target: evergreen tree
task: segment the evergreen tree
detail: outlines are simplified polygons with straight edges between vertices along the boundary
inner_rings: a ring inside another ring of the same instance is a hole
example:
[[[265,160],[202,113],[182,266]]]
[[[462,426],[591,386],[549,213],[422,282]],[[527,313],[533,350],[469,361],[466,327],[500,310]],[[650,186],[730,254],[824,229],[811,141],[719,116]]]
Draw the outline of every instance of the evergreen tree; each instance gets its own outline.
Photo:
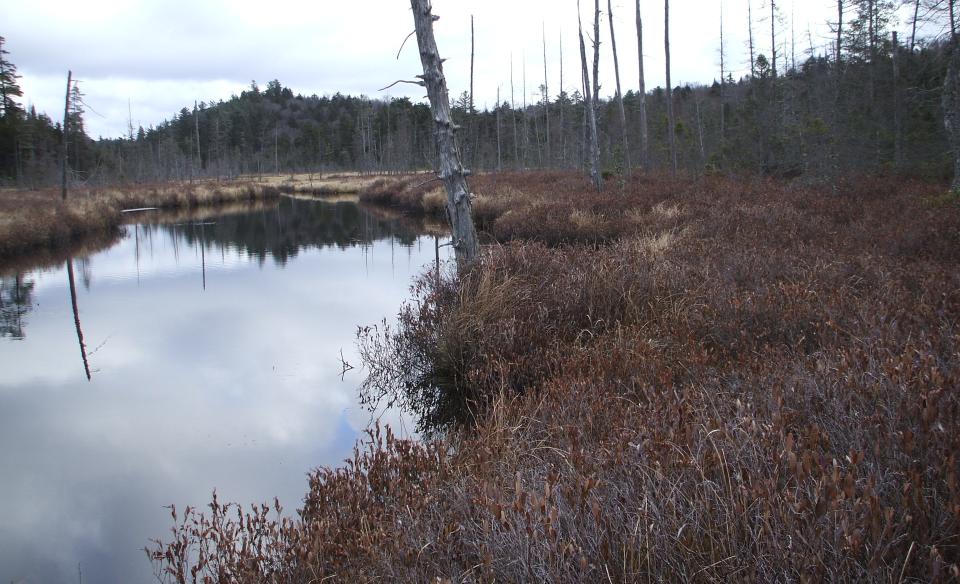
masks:
[[[17,73],[17,69],[15,65],[7,60],[8,51],[4,47],[5,41],[4,37],[0,36],[0,118],[8,119],[12,117],[20,118],[24,112],[15,99],[22,96],[22,91],[17,81],[20,77]]]

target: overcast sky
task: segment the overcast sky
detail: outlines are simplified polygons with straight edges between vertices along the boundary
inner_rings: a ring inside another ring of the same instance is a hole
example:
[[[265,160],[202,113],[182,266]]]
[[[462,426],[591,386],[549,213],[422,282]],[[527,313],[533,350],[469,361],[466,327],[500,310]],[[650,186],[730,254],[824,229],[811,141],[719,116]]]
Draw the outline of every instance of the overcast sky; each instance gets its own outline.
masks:
[[[67,69],[72,69],[86,96],[88,134],[109,137],[126,134],[129,110],[134,126],[154,126],[195,101],[217,101],[240,93],[255,79],[262,88],[273,78],[303,95],[336,93],[423,98],[423,89],[401,85],[386,93],[377,90],[398,79],[411,79],[421,71],[415,42],[408,43],[397,61],[396,52],[413,26],[408,0],[303,1],[203,0],[88,0],[80,4],[61,0],[7,1],[0,4],[0,35],[5,37],[10,60],[19,67],[25,103],[60,119]],[[580,85],[576,2],[572,0],[433,0],[438,41],[452,97],[469,87],[470,14],[476,18],[476,100],[478,107],[494,104],[499,84],[503,101],[510,100],[510,62],[513,54],[516,102],[523,102],[523,63],[526,62],[527,101],[536,100],[544,72],[541,29],[547,30],[547,69],[552,96],[559,88],[561,31],[563,40],[564,89],[571,92]],[[720,0],[672,0],[671,9],[673,84],[708,83],[719,76]],[[827,22],[833,15],[832,0],[780,0],[781,21],[777,23],[779,52],[790,57],[793,30],[797,60],[810,48],[810,38],[819,53],[829,43]],[[624,91],[637,86],[638,76],[634,0],[614,0],[613,7]],[[723,0],[726,60],[735,77],[747,71],[747,0]],[[663,84],[663,1],[641,0],[645,31],[644,47],[648,89]],[[770,28],[768,0],[753,0],[756,51],[770,54]],[[601,73],[602,94],[611,95],[615,88],[605,1],[601,0],[603,11]],[[583,0],[584,26],[590,28],[592,1]]]

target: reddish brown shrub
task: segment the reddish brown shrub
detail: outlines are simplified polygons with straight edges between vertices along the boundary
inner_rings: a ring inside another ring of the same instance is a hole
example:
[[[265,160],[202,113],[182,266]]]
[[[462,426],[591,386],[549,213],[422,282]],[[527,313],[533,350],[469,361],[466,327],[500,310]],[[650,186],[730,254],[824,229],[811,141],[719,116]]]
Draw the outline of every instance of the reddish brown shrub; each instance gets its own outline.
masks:
[[[369,331],[363,346],[372,375],[365,388],[370,399],[397,399],[439,435],[418,444],[376,437],[342,469],[317,471],[298,517],[279,521],[244,520],[209,533],[218,516],[198,518],[152,550],[153,557],[172,581],[192,581],[187,560],[215,541],[218,567],[199,567],[197,577],[223,582],[289,582],[316,579],[428,581],[944,581],[960,579],[960,254],[956,253],[960,208],[929,206],[924,200],[936,187],[910,183],[852,183],[835,192],[766,181],[637,179],[618,192],[590,194],[580,176],[543,173],[475,180],[480,196],[519,202],[487,222],[489,232],[509,244],[488,246],[481,263],[457,277],[424,276],[394,331]],[[266,552],[248,551],[255,537]]]

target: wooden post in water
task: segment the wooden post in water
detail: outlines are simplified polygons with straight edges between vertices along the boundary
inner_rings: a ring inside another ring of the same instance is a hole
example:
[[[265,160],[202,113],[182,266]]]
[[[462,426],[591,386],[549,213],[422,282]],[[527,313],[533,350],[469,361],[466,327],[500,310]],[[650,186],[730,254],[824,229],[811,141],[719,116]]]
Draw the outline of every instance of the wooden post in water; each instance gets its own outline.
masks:
[[[423,72],[419,77],[427,89],[435,124],[435,132],[440,162],[439,177],[444,183],[448,195],[447,210],[453,237],[453,245],[458,264],[468,263],[479,255],[479,247],[471,214],[471,196],[466,179],[468,173],[464,168],[460,157],[455,134],[459,127],[454,124],[451,117],[449,95],[433,30],[433,22],[439,18],[432,14],[431,0],[411,0]]]

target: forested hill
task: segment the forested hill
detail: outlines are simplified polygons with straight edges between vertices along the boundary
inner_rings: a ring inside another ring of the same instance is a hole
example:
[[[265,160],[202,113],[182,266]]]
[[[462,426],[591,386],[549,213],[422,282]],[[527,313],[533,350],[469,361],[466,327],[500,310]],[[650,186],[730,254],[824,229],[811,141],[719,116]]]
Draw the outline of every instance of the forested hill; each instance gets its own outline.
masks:
[[[680,86],[673,92],[680,167],[694,173],[713,171],[754,172],[784,176],[825,175],[847,172],[885,172],[937,178],[949,176],[953,167],[944,128],[941,97],[946,67],[947,44],[935,42],[908,47],[880,39],[869,51],[850,49],[840,57],[811,57],[776,74],[763,54],[755,58],[752,75],[704,86]],[[433,167],[432,123],[428,105],[404,99],[385,100],[340,95],[304,97],[272,80],[263,90],[255,82],[238,96],[216,103],[189,104],[170,120],[152,129],[131,129],[127,138],[95,141],[83,133],[82,109],[77,105],[70,122],[70,166],[76,179],[95,183],[156,181],[206,176],[329,170],[398,171]],[[503,168],[582,168],[586,156],[585,107],[579,90],[571,90],[515,108],[508,101],[490,111],[471,110],[467,93],[453,103],[466,163],[475,170]],[[601,159],[605,174],[617,174],[628,167],[669,168],[666,92],[659,87],[648,93],[649,149],[645,161],[639,146],[639,93],[625,92],[626,128],[621,125],[616,100],[601,100],[598,107]],[[46,116],[14,109],[6,110],[0,128],[0,181],[35,187],[56,181],[60,125]]]
[[[181,110],[176,117],[154,129],[139,131],[132,139],[105,141],[102,145],[117,158],[124,154],[128,165],[123,175],[134,180],[180,178],[192,175],[228,175],[335,169],[366,170],[401,170],[428,164],[433,147],[428,105],[414,104],[409,99],[381,100],[337,94],[323,97],[296,95],[278,81],[270,81],[262,91],[255,82],[238,96],[213,104],[202,103]]]

